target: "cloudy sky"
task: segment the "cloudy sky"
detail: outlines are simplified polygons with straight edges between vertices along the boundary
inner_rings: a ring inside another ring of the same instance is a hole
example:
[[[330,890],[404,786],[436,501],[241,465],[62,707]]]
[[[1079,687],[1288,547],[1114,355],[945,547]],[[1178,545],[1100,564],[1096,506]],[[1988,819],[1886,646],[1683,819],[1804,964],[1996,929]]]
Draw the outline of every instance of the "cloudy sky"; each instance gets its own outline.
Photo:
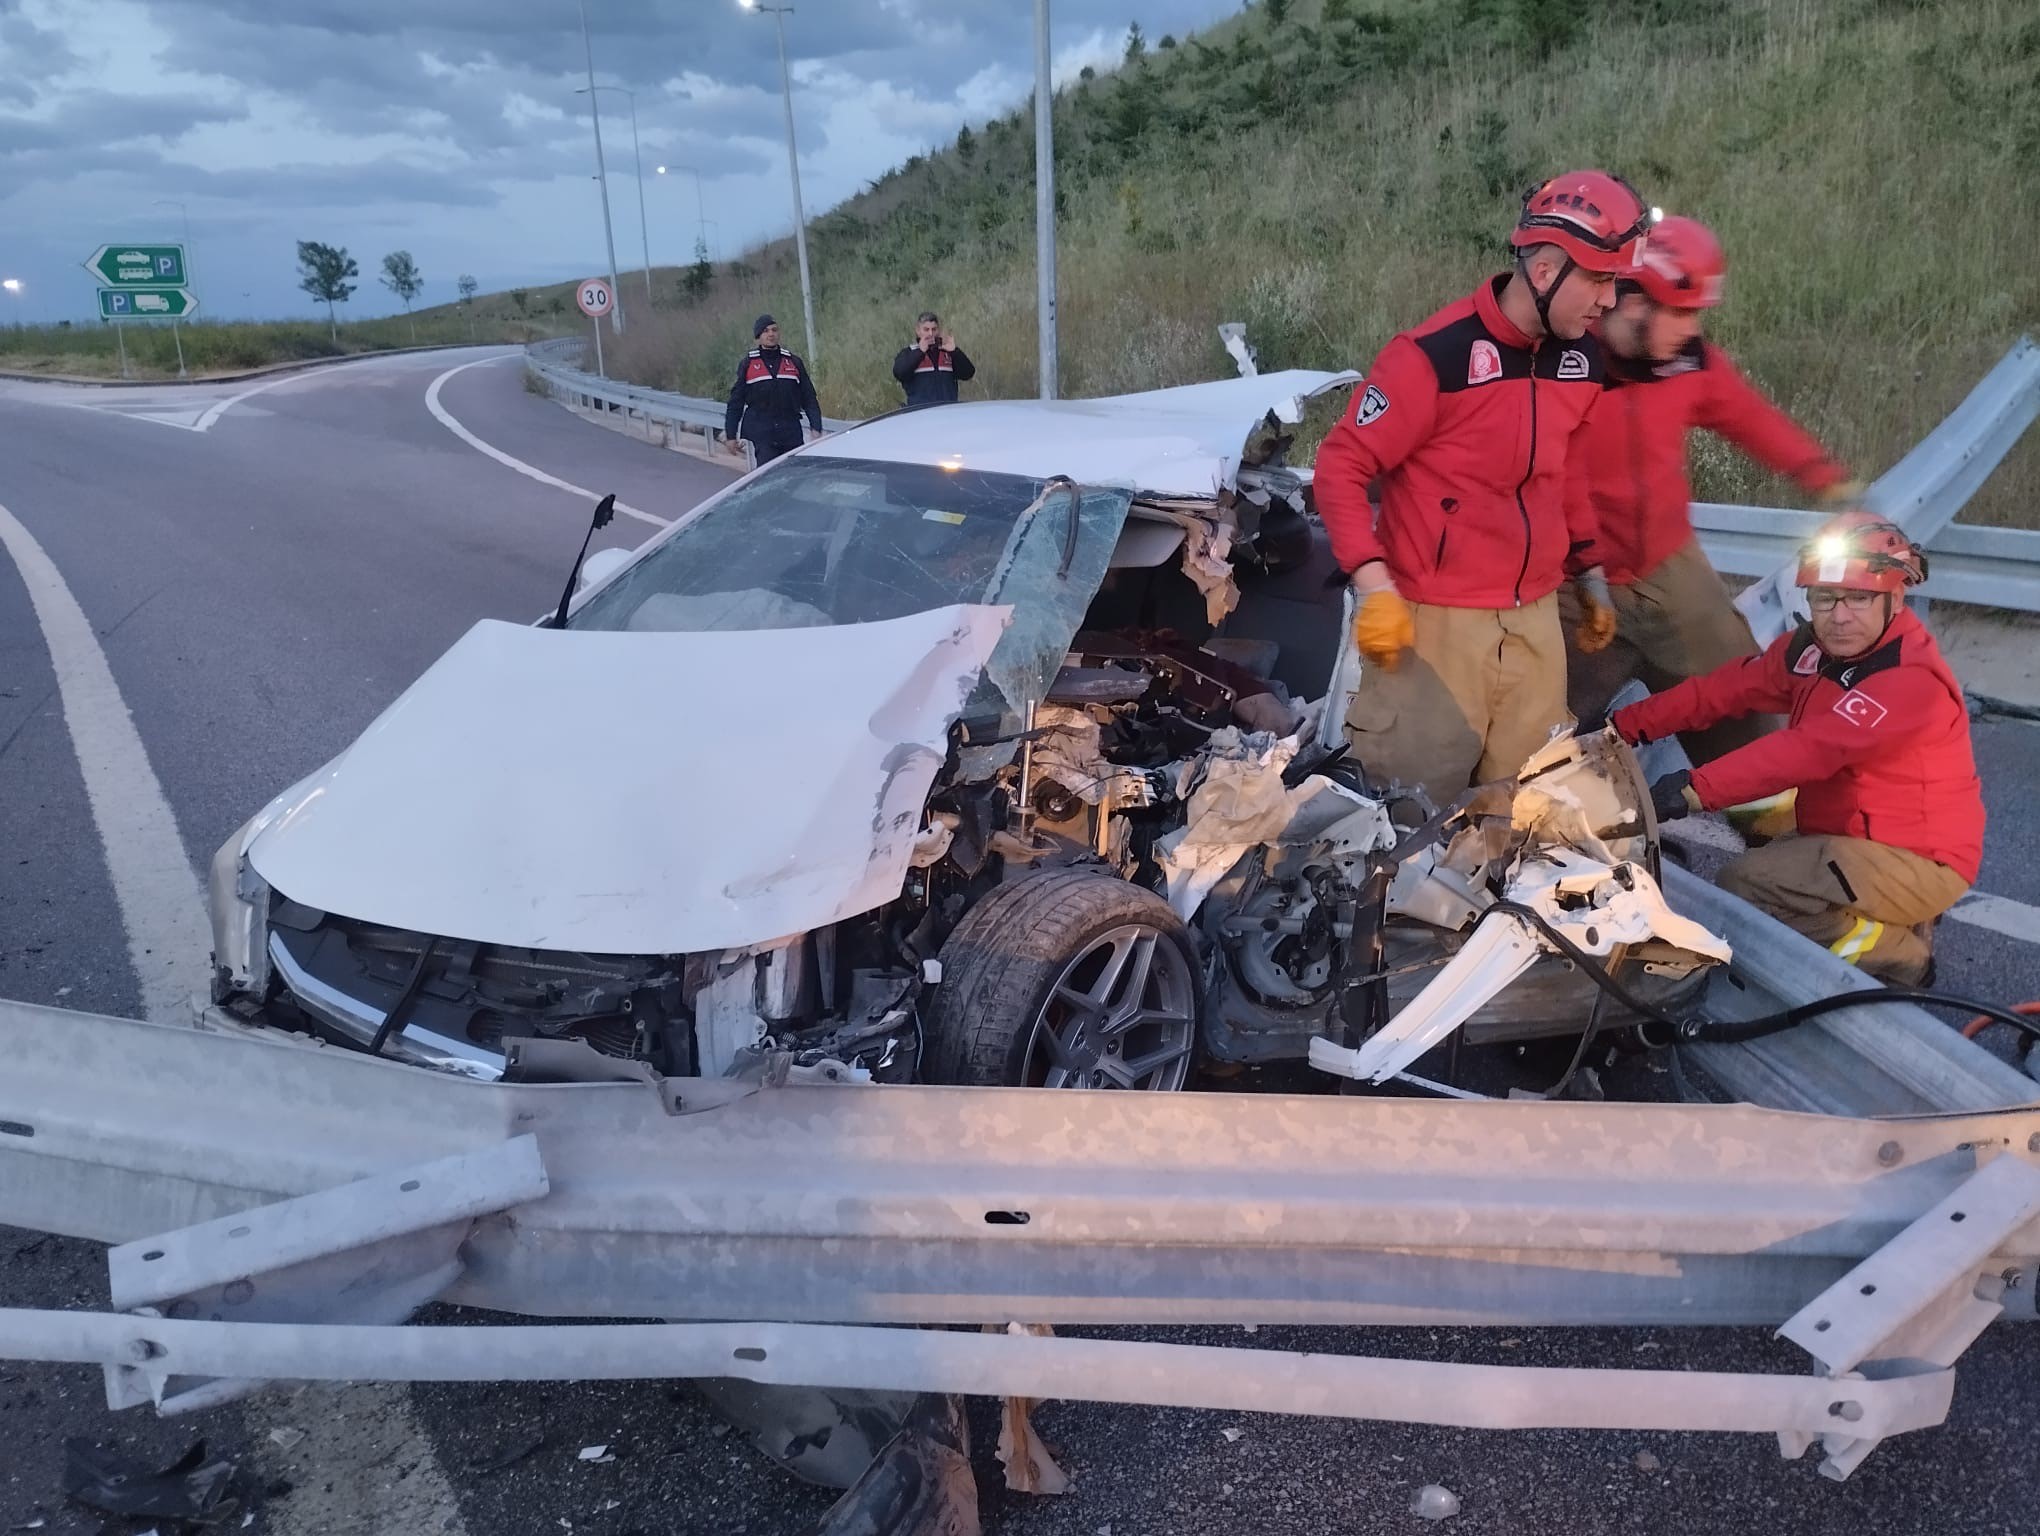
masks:
[[[396,301],[373,280],[384,252],[410,249],[427,281],[421,304],[452,299],[456,274],[473,273],[486,291],[595,273],[605,266],[582,50],[575,0],[0,0],[0,276],[21,279],[19,295],[0,295],[0,323],[84,317],[94,312],[93,280],[78,265],[101,243],[177,239],[188,212],[195,288],[211,317],[311,315],[313,304],[295,288],[296,240],[346,245],[364,272],[353,315],[388,312]],[[711,246],[723,257],[791,228],[773,23],[730,0],[587,0],[598,82],[635,90],[653,263],[688,260],[698,224],[694,177],[680,170],[657,177],[655,164],[699,167]],[[1033,75],[1029,0],[800,0],[787,20],[805,199],[813,216],[894,164],[1026,99]],[[1198,29],[1239,9],[1239,0],[1053,0],[1057,77],[1117,59],[1128,21],[1138,19],[1150,38]],[[603,122],[619,265],[643,263],[627,101],[605,92]]]

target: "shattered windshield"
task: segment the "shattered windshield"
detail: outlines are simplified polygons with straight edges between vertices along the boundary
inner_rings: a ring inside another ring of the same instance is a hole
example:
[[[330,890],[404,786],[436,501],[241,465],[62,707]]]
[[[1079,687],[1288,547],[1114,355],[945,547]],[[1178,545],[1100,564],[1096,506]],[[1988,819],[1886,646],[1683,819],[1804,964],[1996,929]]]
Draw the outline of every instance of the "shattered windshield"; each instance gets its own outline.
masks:
[[[569,621],[576,630],[701,631],[813,627],[889,620],[959,602],[998,601],[988,590],[1010,573],[1009,545],[1020,532],[1024,546],[1061,548],[1070,511],[1063,497],[1051,497],[1023,528],[1022,520],[1047,483],[1022,476],[928,466],[802,455],[753,480],[688,523],[587,601]]]

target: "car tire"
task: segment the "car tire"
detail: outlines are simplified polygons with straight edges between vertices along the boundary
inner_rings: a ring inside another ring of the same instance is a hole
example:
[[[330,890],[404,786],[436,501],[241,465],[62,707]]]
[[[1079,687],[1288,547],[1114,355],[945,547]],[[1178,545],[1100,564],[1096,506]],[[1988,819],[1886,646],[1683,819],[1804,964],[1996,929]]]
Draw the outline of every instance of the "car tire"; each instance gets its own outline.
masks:
[[[994,890],[968,913],[941,949],[942,978],[928,1016],[924,1080],[947,1085],[1139,1088],[1170,1092],[1187,1084],[1200,1038],[1204,1000],[1199,962],[1185,926],[1165,901],[1143,888],[1092,870],[1033,871]]]

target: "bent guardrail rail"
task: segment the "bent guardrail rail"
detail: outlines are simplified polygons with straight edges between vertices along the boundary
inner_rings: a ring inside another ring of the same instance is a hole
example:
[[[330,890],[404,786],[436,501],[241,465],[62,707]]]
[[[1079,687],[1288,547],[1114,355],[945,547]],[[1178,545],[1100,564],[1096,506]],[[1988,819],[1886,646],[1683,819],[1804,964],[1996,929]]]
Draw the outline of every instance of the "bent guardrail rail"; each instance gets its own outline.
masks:
[[[2040,533],[1967,527],[1952,521],[2040,413],[2040,345],[2023,336],[1947,418],[1866,491],[1864,505],[1899,524],[1934,557],[1928,581],[1918,594],[2002,608],[2040,611]],[[1820,522],[1819,514],[1721,504],[1695,504],[1692,511],[1704,548],[1719,571],[1763,578],[1737,598],[1761,645],[1787,629],[1804,613],[1793,582],[1796,547]]]
[[[274,1379],[486,1379],[719,1374],[786,1383],[1178,1403],[1483,1426],[1710,1428],[1779,1433],[1790,1455],[1820,1439],[1828,1475],[1845,1476],[1883,1436],[1943,1420],[1956,1358],[1993,1319],[2030,1319],[2040,1266],[2040,1107],[1877,1121],[1711,1106],[839,1085],[766,1087],[692,1111],[646,1083],[482,1083],[301,1043],[4,1004],[0,1016],[0,1222],[107,1241],[115,1314],[0,1311],[0,1356],[101,1363],[114,1406],[205,1407]],[[1815,1358],[1814,1380],[1766,1375],[1516,1370],[1360,1359],[1324,1365],[1287,1353],[1070,1339],[1026,1341],[875,1326],[1015,1322],[1095,1324],[1777,1324]],[[670,1318],[672,1325],[531,1331],[396,1326],[432,1298],[534,1317]]]

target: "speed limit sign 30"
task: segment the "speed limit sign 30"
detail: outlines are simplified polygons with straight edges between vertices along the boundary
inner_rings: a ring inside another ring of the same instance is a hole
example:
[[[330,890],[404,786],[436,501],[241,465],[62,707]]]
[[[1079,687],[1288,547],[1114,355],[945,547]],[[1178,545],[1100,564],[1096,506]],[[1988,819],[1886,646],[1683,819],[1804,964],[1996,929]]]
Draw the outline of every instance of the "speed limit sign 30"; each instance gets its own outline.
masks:
[[[593,278],[584,281],[578,286],[577,303],[582,312],[592,318],[600,318],[609,314],[614,304],[614,297],[610,283],[605,279]]]

